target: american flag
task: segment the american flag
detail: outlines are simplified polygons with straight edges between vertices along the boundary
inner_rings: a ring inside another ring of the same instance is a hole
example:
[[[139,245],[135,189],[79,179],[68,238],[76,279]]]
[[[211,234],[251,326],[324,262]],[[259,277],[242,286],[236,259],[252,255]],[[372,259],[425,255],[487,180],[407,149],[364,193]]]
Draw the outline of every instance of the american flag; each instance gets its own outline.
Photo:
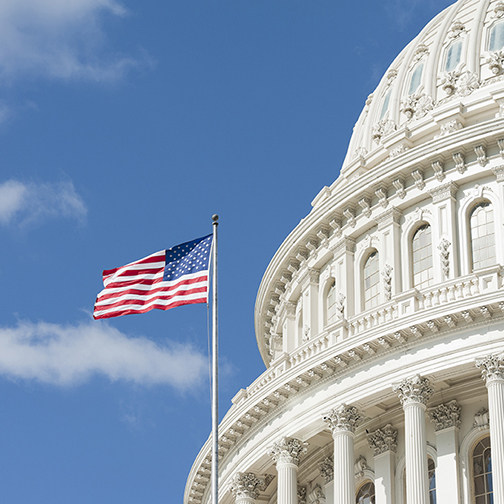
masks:
[[[208,294],[210,253],[213,235],[209,235],[157,252],[139,260],[118,268],[103,271],[103,280],[104,288],[98,295],[95,303],[93,318],[98,319],[109,318],[129,314],[145,313],[155,308],[165,310],[181,305],[207,302]]]

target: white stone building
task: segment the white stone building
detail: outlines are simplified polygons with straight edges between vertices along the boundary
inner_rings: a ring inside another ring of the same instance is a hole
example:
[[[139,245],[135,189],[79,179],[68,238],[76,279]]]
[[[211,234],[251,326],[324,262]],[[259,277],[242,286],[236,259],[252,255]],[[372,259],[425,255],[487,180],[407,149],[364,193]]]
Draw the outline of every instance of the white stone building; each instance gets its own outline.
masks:
[[[500,0],[460,0],[434,18],[396,58],[365,105],[354,130],[340,176],[330,187],[324,187],[312,203],[313,209],[290,234],[273,257],[260,286],[255,311],[256,337],[267,370],[247,388],[239,391],[220,426],[220,503],[339,504],[367,503],[386,504],[504,504],[504,2]],[[187,482],[184,504],[210,504],[210,445],[208,441],[195,461]]]

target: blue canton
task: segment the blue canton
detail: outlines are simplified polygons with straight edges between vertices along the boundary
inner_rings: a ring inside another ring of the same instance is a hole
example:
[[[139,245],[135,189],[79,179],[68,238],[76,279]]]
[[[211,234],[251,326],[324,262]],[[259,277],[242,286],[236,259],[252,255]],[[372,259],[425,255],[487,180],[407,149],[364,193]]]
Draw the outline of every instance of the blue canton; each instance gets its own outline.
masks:
[[[165,261],[165,265],[163,281],[169,281],[176,280],[185,275],[196,273],[208,270],[212,239],[214,235],[209,235],[178,245],[166,250]]]

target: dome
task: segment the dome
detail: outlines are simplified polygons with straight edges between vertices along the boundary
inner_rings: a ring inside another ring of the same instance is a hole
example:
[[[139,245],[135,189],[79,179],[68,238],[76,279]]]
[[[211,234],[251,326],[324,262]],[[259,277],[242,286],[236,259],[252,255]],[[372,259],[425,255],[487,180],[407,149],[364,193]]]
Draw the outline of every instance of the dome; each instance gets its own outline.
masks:
[[[255,309],[256,340],[267,369],[250,386],[237,392],[219,428],[219,485],[222,504],[427,504],[438,501],[457,504],[504,503],[504,246],[504,1],[460,0],[434,18],[396,58],[368,100],[358,120],[338,179],[329,187],[324,187],[312,202],[312,210],[285,239],[268,266],[258,291]],[[201,450],[188,477],[184,504],[210,504],[210,439]]]

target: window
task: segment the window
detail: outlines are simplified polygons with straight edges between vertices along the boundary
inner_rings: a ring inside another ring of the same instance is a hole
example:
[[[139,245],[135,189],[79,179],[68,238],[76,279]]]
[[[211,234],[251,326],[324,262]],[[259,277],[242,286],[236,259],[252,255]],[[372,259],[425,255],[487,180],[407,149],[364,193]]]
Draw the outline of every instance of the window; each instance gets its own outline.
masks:
[[[364,309],[366,310],[377,306],[379,302],[379,261],[378,252],[375,251],[370,254],[365,263],[364,268]]]
[[[494,218],[492,205],[488,202],[482,202],[474,207],[470,215],[470,236],[472,259],[472,271],[496,264],[495,236],[494,231]]]
[[[489,435],[478,442],[474,449],[472,454],[473,480],[475,504],[493,504],[493,494],[492,471],[491,455],[490,440]]]
[[[501,50],[504,46],[504,22],[499,22],[492,27],[490,33],[489,47],[489,51],[497,51]]]
[[[429,490],[429,503],[432,504],[436,504],[436,487],[435,466],[434,462],[430,457],[428,460],[428,468]]]
[[[445,71],[448,72],[455,70],[460,61],[461,57],[462,44],[462,40],[458,40],[452,44],[449,48],[447,52],[446,62],[445,67]]]
[[[421,83],[421,79],[424,65],[423,63],[420,63],[415,69],[412,74],[408,94],[410,95],[414,94],[417,90]]]
[[[328,291],[327,296],[327,324],[330,324],[336,321],[336,288],[334,280]]]
[[[388,110],[391,94],[391,90],[389,90],[385,96],[382,107],[380,116],[380,120],[383,119],[386,114]]]
[[[375,504],[375,492],[374,485],[372,482],[368,482],[361,486],[356,496],[356,504]]]
[[[433,260],[432,249],[431,226],[426,224],[418,228],[413,237],[412,244],[412,255],[413,277],[413,286],[421,289],[427,287],[433,283]]]

